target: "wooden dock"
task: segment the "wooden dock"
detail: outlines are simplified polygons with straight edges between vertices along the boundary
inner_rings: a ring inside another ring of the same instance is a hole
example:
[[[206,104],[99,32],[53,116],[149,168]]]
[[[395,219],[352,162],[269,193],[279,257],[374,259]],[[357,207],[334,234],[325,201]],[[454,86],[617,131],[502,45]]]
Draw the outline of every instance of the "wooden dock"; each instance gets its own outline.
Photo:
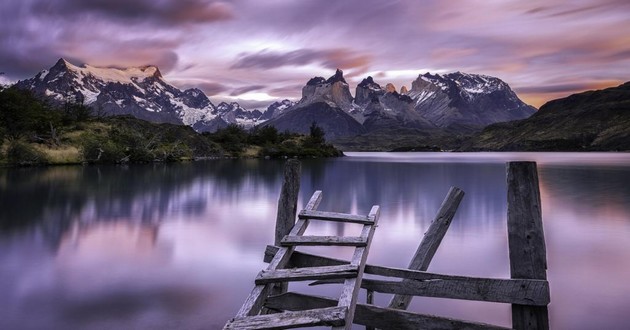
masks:
[[[366,264],[369,248],[379,219],[380,209],[376,204],[366,216],[321,211],[317,209],[322,197],[321,190],[314,193],[304,210],[296,212],[300,178],[300,162],[291,159],[285,165],[283,185],[278,203],[275,244],[266,247],[265,260],[270,265],[258,274],[254,282],[255,286],[234,318],[227,322],[224,329],[284,329],[317,326],[329,326],[335,329],[351,329],[352,324],[364,325],[368,329],[509,329],[493,325],[422,314],[405,311],[414,296],[433,297],[507,303],[512,305],[512,329],[549,329],[547,306],[550,301],[549,287],[546,277],[546,252],[542,222],[540,197],[536,164],[532,162],[511,162],[507,164],[508,233],[511,279],[498,279],[448,275],[426,272],[450,224],[465,193],[458,188],[451,188],[420,244],[407,269],[395,268]],[[303,235],[312,220],[355,223],[363,226],[360,236],[352,237],[330,236],[307,236]],[[315,281],[310,285],[343,284],[341,295],[335,298],[315,296],[288,291],[288,283],[296,281]],[[348,246],[355,247],[351,260],[342,260],[296,251],[296,246]],[[387,307],[372,305],[374,292],[394,294]],[[360,289],[366,290],[366,303],[358,303]],[[392,279],[386,280],[363,278],[364,273]]]

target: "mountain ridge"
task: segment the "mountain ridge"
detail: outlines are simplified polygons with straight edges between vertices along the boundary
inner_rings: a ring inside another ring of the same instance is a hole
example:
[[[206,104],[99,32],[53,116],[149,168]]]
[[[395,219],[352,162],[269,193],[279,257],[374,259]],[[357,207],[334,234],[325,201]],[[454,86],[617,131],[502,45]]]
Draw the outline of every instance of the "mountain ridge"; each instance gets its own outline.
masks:
[[[45,98],[54,103],[74,102],[87,105],[106,115],[131,115],[137,118],[159,123],[181,124],[191,126],[200,132],[217,130],[232,123],[253,127],[262,113],[245,113],[241,107],[232,105],[231,109],[238,113],[230,111],[220,111],[199,88],[192,88],[182,90],[172,85],[165,80],[157,66],[149,65],[122,69],[109,67],[105,68],[88,65],[77,66],[61,58],[50,69],[41,71],[32,78],[19,81],[16,86],[30,90],[39,97]]]
[[[357,85],[353,96],[341,69],[337,69],[330,78],[316,77],[309,79],[303,87],[301,99],[296,102],[285,100],[271,103],[265,111],[245,109],[235,102],[221,102],[215,106],[201,89],[193,88],[182,90],[165,81],[158,67],[151,65],[127,68],[105,68],[88,65],[77,66],[61,58],[50,69],[39,72],[35,77],[17,82],[17,86],[30,90],[40,97],[59,103],[71,101],[86,104],[106,115],[130,115],[154,122],[162,122],[189,125],[199,132],[211,132],[234,123],[246,128],[263,125],[275,125],[280,129],[305,133],[313,120],[329,129],[325,132],[329,138],[345,137],[379,131],[379,134],[404,129],[429,133],[446,130],[459,134],[469,132],[491,123],[523,118],[533,113],[535,109],[524,104],[509,87],[500,79],[489,76],[456,72],[443,75],[426,73],[418,76],[409,89],[402,85],[399,92],[392,83],[381,86],[370,75]],[[300,116],[290,113],[307,108],[308,115]],[[333,122],[339,120],[345,124]]]
[[[579,151],[602,150],[630,150],[630,81],[618,86],[599,90],[593,90],[575,94],[545,103],[538,112],[526,119],[490,125],[474,137],[460,149],[466,151],[488,150],[509,151],[515,150],[536,151]]]

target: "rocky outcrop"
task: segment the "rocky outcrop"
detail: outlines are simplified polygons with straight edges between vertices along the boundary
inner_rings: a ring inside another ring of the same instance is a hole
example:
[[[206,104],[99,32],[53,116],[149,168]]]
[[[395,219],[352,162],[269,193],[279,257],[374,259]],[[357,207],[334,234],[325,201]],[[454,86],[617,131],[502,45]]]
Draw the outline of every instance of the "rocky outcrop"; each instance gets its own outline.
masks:
[[[320,102],[328,103],[332,107],[339,107],[343,109],[348,110],[352,108],[353,98],[349,90],[349,86],[343,76],[343,72],[337,68],[336,74],[325,80],[323,77],[316,77],[309,80],[302,90],[302,97],[297,106],[301,107]]]
[[[381,86],[375,82],[371,76],[364,79],[357,85],[355,93],[355,104],[361,106],[366,106],[376,98],[377,99],[385,93]]]
[[[388,93],[392,93],[396,92],[396,87],[391,83],[387,83],[385,87],[385,91]]]

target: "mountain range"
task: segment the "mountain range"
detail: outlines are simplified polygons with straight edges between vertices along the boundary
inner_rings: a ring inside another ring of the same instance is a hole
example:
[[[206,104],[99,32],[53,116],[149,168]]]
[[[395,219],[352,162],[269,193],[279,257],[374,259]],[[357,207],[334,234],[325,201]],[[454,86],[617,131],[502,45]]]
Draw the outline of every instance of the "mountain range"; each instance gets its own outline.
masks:
[[[320,77],[315,77],[309,80],[302,90],[302,98],[282,115],[272,119],[265,123],[281,130],[291,130],[306,134],[313,121],[324,128],[328,137],[333,139],[394,130],[414,130],[424,132],[471,132],[493,123],[526,118],[535,113],[536,109],[523,103],[504,81],[493,77],[458,72],[442,75],[422,74],[413,82],[410,91],[404,85],[399,91],[390,83],[384,87],[374,81],[372,77],[365,78],[357,85],[354,98],[341,70],[337,70],[335,74],[327,79]]]
[[[221,103],[216,107],[201,90],[194,88],[182,90],[168,83],[163,77],[157,67],[149,66],[120,69],[116,68],[101,68],[88,65],[78,66],[60,58],[51,69],[41,71],[35,77],[17,82],[17,87],[31,90],[36,96],[44,98],[53,103],[76,102],[85,104],[106,115],[129,115],[152,122],[190,125],[199,132],[214,131],[231,123],[251,127],[255,125],[262,114],[260,111],[247,111],[235,103]]]
[[[235,102],[214,104],[201,90],[194,88],[182,90],[167,82],[155,66],[127,68],[103,68],[87,65],[77,66],[61,58],[52,68],[42,71],[32,78],[20,81],[16,85],[54,103],[77,102],[85,104],[105,115],[131,115],[148,121],[189,125],[199,132],[214,131],[230,124],[237,124],[247,128],[262,124],[273,126],[280,130],[307,133],[313,121],[324,129],[329,140],[368,134],[409,130],[433,135],[437,132],[471,132],[493,123],[526,118],[537,110],[523,103],[506,83],[497,78],[482,75],[457,72],[443,75],[426,73],[417,77],[409,90],[404,86],[398,91],[392,84],[382,86],[369,76],[356,86],[354,98],[340,69],[330,78],[316,77],[309,80],[302,89],[302,98],[297,102],[286,100],[275,102],[264,111],[245,109]]]

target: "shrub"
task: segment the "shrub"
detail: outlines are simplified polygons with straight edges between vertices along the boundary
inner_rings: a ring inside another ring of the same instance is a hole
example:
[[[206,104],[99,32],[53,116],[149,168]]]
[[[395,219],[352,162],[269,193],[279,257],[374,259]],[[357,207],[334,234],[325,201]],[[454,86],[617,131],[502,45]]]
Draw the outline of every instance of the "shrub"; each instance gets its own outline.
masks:
[[[26,143],[18,140],[13,140],[9,145],[7,149],[7,161],[12,164],[23,165],[37,165],[49,163],[45,154]]]

